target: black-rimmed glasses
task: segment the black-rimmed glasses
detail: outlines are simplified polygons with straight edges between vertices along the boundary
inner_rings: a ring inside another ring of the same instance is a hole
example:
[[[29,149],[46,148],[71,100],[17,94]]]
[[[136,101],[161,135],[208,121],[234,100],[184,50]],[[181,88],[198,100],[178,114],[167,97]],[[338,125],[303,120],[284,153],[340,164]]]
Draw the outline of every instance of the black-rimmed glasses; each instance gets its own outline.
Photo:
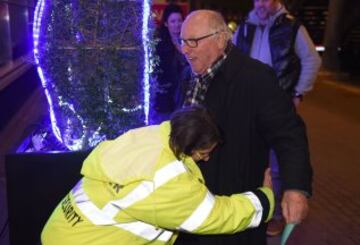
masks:
[[[180,38],[180,41],[181,45],[185,45],[185,44],[191,48],[195,48],[199,45],[198,44],[199,41],[215,35],[221,32],[219,31],[212,33],[198,38],[194,38],[184,39]]]

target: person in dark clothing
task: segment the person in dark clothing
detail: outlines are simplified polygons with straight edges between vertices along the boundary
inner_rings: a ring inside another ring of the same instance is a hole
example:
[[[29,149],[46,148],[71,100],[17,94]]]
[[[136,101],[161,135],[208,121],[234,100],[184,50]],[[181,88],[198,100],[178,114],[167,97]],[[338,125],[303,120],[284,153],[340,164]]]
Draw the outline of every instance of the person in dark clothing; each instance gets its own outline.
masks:
[[[316,76],[321,64],[321,60],[309,35],[304,26],[300,23],[298,19],[290,15],[280,0],[253,0],[254,7],[245,20],[240,22],[236,32],[233,37],[233,42],[243,53],[272,67],[277,75],[279,85],[291,98],[296,108],[299,105],[305,94],[312,89]],[[268,225],[267,232],[267,236],[275,236],[282,233],[285,223],[282,215],[281,202],[282,195],[281,180],[276,156],[272,150],[269,159],[274,186],[274,190],[277,202],[273,219]]]
[[[159,123],[165,120],[168,120],[172,112],[182,106],[185,91],[185,81],[190,79],[191,72],[188,64],[181,51],[179,38],[181,27],[183,20],[183,14],[181,8],[177,5],[173,4],[169,4],[165,9],[162,16],[161,25],[157,31],[159,42],[156,46],[156,53],[159,58],[159,64],[156,71],[156,85],[154,90],[152,111],[151,116],[153,123]]]
[[[278,157],[284,189],[283,202],[284,215],[287,223],[298,223],[306,218],[308,211],[308,204],[307,195],[311,195],[312,174],[305,125],[296,111],[291,99],[279,86],[275,72],[270,67],[243,54],[230,42],[231,35],[220,13],[208,10],[199,10],[191,13],[184,21],[181,32],[182,50],[190,65],[195,78],[185,98],[185,105],[196,104],[202,104],[206,106],[214,113],[218,124],[224,135],[224,144],[214,152],[208,165],[202,169],[207,186],[214,194],[225,195],[236,192],[246,191],[261,185],[263,172],[268,166],[269,148],[274,149]],[[176,244],[224,244],[229,245],[236,244],[257,245],[266,244],[266,225],[246,231],[241,234],[205,237],[182,234]]]

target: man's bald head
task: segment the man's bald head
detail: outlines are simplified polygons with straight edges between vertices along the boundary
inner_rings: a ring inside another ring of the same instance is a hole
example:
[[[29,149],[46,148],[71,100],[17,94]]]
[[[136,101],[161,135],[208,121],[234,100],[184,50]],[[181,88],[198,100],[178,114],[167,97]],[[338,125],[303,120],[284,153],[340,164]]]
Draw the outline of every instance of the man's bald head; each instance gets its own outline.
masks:
[[[222,16],[217,12],[209,10],[197,10],[188,15],[183,23],[180,36],[183,41],[182,47],[182,51],[189,63],[194,73],[199,74],[204,74],[211,65],[225,53],[225,50],[231,38],[231,33]]]
[[[205,27],[208,31],[213,32],[224,32],[227,41],[231,39],[231,35],[232,35],[230,30],[226,24],[224,19],[222,15],[218,12],[210,10],[198,10],[190,13],[186,18],[184,22],[189,22],[189,24],[199,26]]]

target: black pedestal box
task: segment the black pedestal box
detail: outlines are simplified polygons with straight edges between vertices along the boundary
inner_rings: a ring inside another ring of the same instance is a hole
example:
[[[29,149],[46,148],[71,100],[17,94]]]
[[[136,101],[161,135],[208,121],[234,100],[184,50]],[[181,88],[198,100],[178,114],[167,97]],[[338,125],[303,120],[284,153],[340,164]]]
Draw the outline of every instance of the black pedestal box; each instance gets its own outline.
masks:
[[[83,161],[90,152],[70,152],[68,153],[35,153],[13,154],[7,155],[5,160],[7,184],[8,210],[11,245],[34,245],[39,244],[41,231],[47,220],[56,206],[60,201],[71,189],[77,182],[81,178],[80,171]]]

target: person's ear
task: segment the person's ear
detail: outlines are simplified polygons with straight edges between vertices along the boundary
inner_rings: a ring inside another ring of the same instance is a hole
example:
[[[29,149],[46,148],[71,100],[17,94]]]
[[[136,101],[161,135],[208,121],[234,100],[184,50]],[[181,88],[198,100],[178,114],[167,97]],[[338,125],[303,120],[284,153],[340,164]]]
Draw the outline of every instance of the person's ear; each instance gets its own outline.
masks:
[[[220,32],[222,33],[219,33],[217,40],[217,42],[219,49],[224,50],[225,50],[227,42],[226,39],[226,33],[224,32]]]

